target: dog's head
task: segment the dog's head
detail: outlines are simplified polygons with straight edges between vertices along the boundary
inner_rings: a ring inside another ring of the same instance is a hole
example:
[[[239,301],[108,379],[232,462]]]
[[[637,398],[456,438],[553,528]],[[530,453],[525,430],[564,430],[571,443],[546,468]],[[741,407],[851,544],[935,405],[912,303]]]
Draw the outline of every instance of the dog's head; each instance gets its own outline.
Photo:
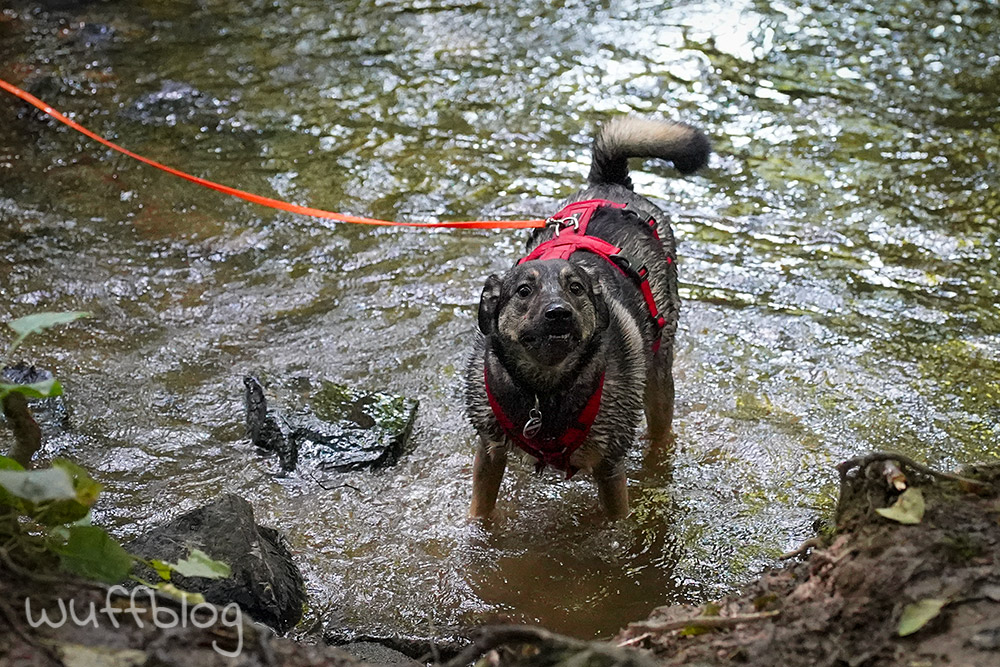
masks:
[[[507,357],[516,363],[555,369],[565,362],[580,355],[609,323],[609,310],[599,283],[581,267],[564,260],[535,260],[514,266],[503,278],[493,275],[488,278],[482,294],[478,315],[479,329],[485,335],[496,340]]]

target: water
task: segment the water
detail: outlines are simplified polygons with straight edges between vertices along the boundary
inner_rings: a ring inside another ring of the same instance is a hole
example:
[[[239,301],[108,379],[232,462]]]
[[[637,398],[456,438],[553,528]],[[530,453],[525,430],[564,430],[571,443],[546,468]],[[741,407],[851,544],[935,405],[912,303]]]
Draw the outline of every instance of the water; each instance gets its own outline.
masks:
[[[95,518],[123,538],[229,490],[251,499],[261,521],[286,531],[311,591],[310,622],[372,633],[447,634],[490,619],[536,622],[579,636],[605,636],[658,605],[725,594],[812,533],[815,520],[829,517],[836,493],[834,463],[870,449],[898,450],[937,466],[1000,457],[1000,335],[998,255],[1000,143],[1000,9],[996,1],[804,2],[511,2],[124,1],[51,3],[45,11],[16,0],[0,13],[0,73],[107,137],[156,159],[233,186],[343,212],[408,220],[543,217],[585,178],[592,129],[614,113],[639,112],[683,119],[705,128],[717,150],[709,168],[683,180],[664,165],[633,166],[637,188],[672,214],[678,238],[684,305],[677,347],[677,451],[670,461],[645,460],[641,446],[627,462],[635,515],[613,526],[601,523],[589,481],[532,477],[528,463],[511,466],[493,530],[467,523],[473,433],[463,420],[461,374],[483,279],[519,257],[520,233],[359,228],[277,213],[204,190],[115,155],[5,97],[0,105],[0,319],[40,310],[88,309],[96,316],[33,341],[23,352],[61,377],[68,391],[73,429],[51,435],[44,456],[68,456],[91,468],[107,488]],[[279,478],[277,461],[257,456],[242,434],[242,374],[308,374],[421,399],[413,450],[392,470],[343,477],[353,488],[323,490],[306,477]]]

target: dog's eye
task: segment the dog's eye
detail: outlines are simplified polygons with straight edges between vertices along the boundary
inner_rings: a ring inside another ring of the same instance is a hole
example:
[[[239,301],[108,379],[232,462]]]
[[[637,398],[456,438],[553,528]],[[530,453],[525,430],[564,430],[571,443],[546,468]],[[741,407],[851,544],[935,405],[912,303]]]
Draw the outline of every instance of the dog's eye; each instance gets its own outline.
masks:
[[[527,284],[522,284],[516,289],[517,294],[521,297],[526,297],[530,295],[532,291],[531,285]]]
[[[583,294],[585,290],[582,283],[577,282],[573,282],[569,284],[569,289],[571,293],[578,296]]]

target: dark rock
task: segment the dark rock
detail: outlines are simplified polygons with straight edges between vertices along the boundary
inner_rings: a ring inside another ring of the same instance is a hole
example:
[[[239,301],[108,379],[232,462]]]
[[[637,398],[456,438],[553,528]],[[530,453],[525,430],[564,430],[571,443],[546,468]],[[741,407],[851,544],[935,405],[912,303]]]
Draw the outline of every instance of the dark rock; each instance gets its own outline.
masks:
[[[323,630],[323,640],[328,645],[340,647],[366,661],[370,659],[355,652],[351,647],[375,645],[392,652],[384,655],[400,654],[418,662],[425,663],[432,659],[436,662],[443,662],[455,657],[471,644],[469,638],[456,636],[422,637],[384,633],[363,633],[344,626],[339,621],[328,624]]]
[[[247,433],[253,444],[261,450],[277,452],[282,469],[286,472],[294,471],[297,461],[298,448],[285,434],[279,425],[277,418],[268,408],[263,388],[257,379],[249,376],[244,378]]]
[[[129,551],[145,558],[173,562],[187,557],[193,547],[199,549],[212,558],[227,563],[232,571],[230,577],[223,579],[210,579],[173,575],[171,581],[183,590],[200,593],[210,602],[221,606],[235,601],[250,617],[284,634],[300,620],[306,597],[302,578],[283,539],[276,530],[256,525],[251,505],[237,495],[225,495],[215,502],[182,515],[149,532],[125,546]],[[155,582],[157,576],[143,566],[142,578]]]
[[[11,384],[30,384],[50,380],[53,376],[51,372],[44,369],[40,369],[33,365],[28,365],[25,361],[13,366],[5,366],[0,374],[0,378],[5,382]]]
[[[324,380],[317,382],[302,377],[270,384],[268,388],[276,408],[269,409],[263,388],[255,378],[245,378],[248,434],[257,447],[277,452],[286,471],[300,464],[316,470],[342,472],[356,469],[384,467],[395,463],[405,449],[416,415],[417,401],[383,393],[358,390]]]
[[[337,648],[370,665],[384,665],[413,667],[423,664],[398,651],[375,642],[355,642],[342,645]]]

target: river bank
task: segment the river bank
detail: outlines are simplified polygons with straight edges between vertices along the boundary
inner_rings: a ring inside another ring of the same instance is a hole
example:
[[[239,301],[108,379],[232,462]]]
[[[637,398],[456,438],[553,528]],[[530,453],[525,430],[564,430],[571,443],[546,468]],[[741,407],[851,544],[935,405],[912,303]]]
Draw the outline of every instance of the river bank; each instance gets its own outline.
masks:
[[[827,666],[993,665],[1000,655],[1000,464],[968,467],[958,475],[936,472],[899,455],[874,454],[840,464],[841,490],[834,528],[807,541],[798,552],[786,555],[795,562],[768,570],[738,593],[703,605],[668,605],[625,627],[612,642],[588,642],[525,626],[487,627],[472,634],[470,646],[449,660],[429,649],[417,662],[463,667],[488,654],[492,664],[529,665],[747,665]],[[363,662],[345,650],[276,638],[270,630],[212,606],[195,609],[166,599],[109,594],[108,588],[17,569],[0,562],[0,661],[6,665],[306,665],[323,664],[352,666]],[[413,657],[391,652],[367,654],[369,664],[416,664]],[[59,599],[76,611],[60,615]],[[41,608],[49,609],[48,622],[41,622]]]

